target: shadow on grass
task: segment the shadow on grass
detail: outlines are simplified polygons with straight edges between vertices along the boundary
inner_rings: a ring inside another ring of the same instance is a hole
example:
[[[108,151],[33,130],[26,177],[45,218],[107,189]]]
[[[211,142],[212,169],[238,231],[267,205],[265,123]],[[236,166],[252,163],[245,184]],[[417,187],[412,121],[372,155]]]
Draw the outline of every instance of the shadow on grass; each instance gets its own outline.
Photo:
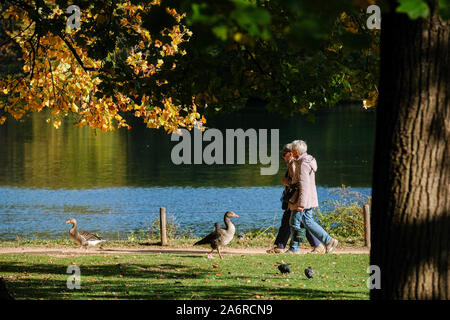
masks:
[[[286,287],[276,284],[282,280],[280,277],[272,277],[273,281],[269,284],[250,276],[253,282],[251,285],[241,281],[236,281],[235,275],[231,275],[231,271],[219,278],[211,278],[217,271],[208,269],[169,263],[154,265],[142,263],[122,263],[109,262],[102,264],[80,264],[81,274],[81,290],[71,290],[67,288],[67,280],[70,275],[66,273],[67,266],[47,264],[39,264],[27,265],[16,263],[0,264],[1,273],[5,280],[8,291],[17,299],[184,299],[253,299],[257,295],[265,299],[358,299],[363,299],[364,294],[356,291],[311,289],[292,286]]]

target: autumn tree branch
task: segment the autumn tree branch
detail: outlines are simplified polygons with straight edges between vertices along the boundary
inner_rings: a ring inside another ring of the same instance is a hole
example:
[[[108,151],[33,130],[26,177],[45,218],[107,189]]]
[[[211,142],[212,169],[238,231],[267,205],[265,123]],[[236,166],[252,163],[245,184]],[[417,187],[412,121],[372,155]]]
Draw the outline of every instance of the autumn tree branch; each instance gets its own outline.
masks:
[[[100,69],[91,67],[86,67],[78,54],[75,49],[65,37],[60,34],[57,35],[65,42],[65,43],[79,64],[83,69],[85,72],[90,71],[100,71]]]

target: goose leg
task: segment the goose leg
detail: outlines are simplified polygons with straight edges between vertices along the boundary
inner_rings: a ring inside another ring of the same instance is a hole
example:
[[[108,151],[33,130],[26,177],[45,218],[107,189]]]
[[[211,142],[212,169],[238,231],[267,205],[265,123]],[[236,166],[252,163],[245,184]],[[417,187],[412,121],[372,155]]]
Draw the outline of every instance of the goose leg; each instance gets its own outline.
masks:
[[[221,255],[219,247],[218,246],[217,251],[219,255],[220,259],[223,259],[222,255]]]
[[[212,255],[214,249],[210,249],[212,250],[208,253],[208,258],[210,259],[214,259]]]

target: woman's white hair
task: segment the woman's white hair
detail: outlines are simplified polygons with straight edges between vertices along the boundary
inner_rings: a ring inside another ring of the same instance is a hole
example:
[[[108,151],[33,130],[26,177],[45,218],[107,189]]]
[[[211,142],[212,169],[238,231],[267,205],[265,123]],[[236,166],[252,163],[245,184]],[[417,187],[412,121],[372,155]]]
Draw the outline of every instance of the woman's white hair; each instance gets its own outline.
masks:
[[[306,142],[305,142],[301,140],[296,140],[292,142],[292,151],[298,151],[300,155],[301,155],[307,152],[307,146]]]

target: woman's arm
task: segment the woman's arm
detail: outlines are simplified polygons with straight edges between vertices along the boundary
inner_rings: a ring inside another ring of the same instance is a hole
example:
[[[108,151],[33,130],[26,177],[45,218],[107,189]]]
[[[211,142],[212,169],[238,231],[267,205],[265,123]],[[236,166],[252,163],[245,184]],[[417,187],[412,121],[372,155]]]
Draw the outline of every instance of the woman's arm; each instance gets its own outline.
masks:
[[[303,161],[300,165],[298,172],[299,180],[299,196],[298,207],[303,208],[301,209],[305,208],[306,200],[309,190],[309,182],[310,184],[309,177],[309,171],[310,171],[307,164],[303,164]]]

